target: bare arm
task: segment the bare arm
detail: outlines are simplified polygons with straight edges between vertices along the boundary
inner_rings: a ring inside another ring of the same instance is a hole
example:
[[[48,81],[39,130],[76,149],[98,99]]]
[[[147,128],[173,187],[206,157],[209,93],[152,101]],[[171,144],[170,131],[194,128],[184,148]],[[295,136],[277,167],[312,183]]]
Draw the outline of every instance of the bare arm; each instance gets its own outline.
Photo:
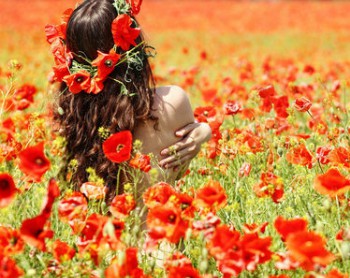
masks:
[[[179,141],[172,145],[166,148],[161,151],[162,158],[159,163],[161,167],[168,168],[172,168],[180,165],[185,163],[189,161],[197,155],[200,150],[202,144],[207,141],[211,138],[211,130],[209,126],[205,123],[198,123],[194,122],[193,112],[186,93],[177,87],[177,90],[181,90],[176,96],[177,98],[175,102],[178,106],[173,116],[180,122],[189,122],[188,124],[176,130],[175,136],[179,137]]]

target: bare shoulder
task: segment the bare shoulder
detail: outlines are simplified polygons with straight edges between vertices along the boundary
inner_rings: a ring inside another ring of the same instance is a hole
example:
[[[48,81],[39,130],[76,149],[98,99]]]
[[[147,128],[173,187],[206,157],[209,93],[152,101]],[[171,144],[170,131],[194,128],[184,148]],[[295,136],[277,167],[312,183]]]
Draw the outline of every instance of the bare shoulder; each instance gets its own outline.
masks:
[[[156,88],[156,95],[154,103],[154,107],[157,112],[158,116],[164,117],[177,118],[181,121],[185,121],[192,122],[194,121],[192,108],[190,102],[189,98],[187,94],[181,87],[175,86],[165,86]]]

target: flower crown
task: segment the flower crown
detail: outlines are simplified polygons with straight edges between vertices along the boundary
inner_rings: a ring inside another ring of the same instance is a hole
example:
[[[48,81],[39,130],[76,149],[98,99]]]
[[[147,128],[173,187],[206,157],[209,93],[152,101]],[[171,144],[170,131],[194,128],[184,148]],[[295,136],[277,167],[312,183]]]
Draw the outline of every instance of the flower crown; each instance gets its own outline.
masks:
[[[81,55],[74,54],[78,57],[87,63],[82,64],[75,60],[73,58],[73,53],[67,49],[65,40],[67,24],[74,9],[68,9],[64,12],[60,25],[45,25],[45,31],[47,40],[51,45],[51,50],[54,56],[55,64],[51,79],[54,82],[65,82],[71,93],[76,94],[83,91],[87,93],[98,94],[104,87],[104,82],[108,77],[115,67],[122,63],[127,62],[127,69],[124,78],[126,82],[132,82],[126,78],[129,69],[134,67],[141,71],[143,67],[143,57],[153,55],[146,51],[146,48],[153,48],[144,44],[144,41],[137,45],[135,41],[138,37],[141,31],[136,22],[131,16],[139,13],[142,0],[114,0],[113,6],[117,9],[117,16],[112,23],[111,30],[113,37],[114,45],[108,54],[98,51],[98,57],[92,61]],[[122,81],[114,79],[113,80],[121,85],[121,94],[130,95]],[[116,50],[123,50],[123,54],[118,54]],[[130,27],[133,23],[137,26],[134,28]]]

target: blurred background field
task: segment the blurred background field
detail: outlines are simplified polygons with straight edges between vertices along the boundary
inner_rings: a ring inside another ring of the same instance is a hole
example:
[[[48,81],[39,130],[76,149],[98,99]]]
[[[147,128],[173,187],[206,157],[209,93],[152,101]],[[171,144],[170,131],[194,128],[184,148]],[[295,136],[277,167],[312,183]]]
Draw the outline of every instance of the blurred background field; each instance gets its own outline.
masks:
[[[163,1],[145,0],[139,20],[149,40],[150,44],[156,47],[159,56],[154,61],[160,74],[171,67],[186,68],[196,63],[199,59],[202,52],[206,53],[210,63],[202,67],[203,70],[220,71],[237,58],[243,57],[258,65],[265,59],[270,56],[276,59],[291,59],[295,62],[311,63],[318,67],[327,67],[329,62],[342,62],[350,60],[350,49],[347,45],[350,41],[350,23],[347,15],[350,5],[347,1],[299,1],[249,2],[198,0]],[[61,14],[66,8],[73,7],[77,1],[49,0],[33,0],[7,1],[1,0],[0,5],[1,12],[0,21],[1,51],[0,58],[2,66],[10,58],[18,59],[24,66],[25,80],[30,81],[41,87],[45,86],[45,77],[50,68],[52,61],[49,51],[49,46],[45,43],[44,28],[45,24],[58,22]]]

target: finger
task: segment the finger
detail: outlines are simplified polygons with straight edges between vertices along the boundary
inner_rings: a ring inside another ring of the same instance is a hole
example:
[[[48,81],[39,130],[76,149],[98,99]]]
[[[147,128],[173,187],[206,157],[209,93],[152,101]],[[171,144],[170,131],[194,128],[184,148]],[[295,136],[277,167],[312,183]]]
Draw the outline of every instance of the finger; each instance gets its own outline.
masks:
[[[194,141],[195,140],[191,137],[188,137],[167,148],[162,150],[160,154],[163,156],[168,155],[172,153],[177,152],[181,150],[190,146]]]
[[[193,157],[190,155],[185,155],[185,156],[178,160],[173,162],[166,165],[166,168],[173,168],[181,165],[185,163],[191,159]]]
[[[178,160],[181,160],[181,158],[187,155],[189,155],[191,154],[191,150],[188,148],[186,148],[181,150],[175,154],[168,157],[160,161],[159,164],[162,167],[167,164],[171,163]]]
[[[175,132],[175,135],[178,137],[183,137],[193,130],[194,129],[195,129],[197,125],[195,124],[197,123],[192,123],[190,124],[189,124],[181,128]]]

